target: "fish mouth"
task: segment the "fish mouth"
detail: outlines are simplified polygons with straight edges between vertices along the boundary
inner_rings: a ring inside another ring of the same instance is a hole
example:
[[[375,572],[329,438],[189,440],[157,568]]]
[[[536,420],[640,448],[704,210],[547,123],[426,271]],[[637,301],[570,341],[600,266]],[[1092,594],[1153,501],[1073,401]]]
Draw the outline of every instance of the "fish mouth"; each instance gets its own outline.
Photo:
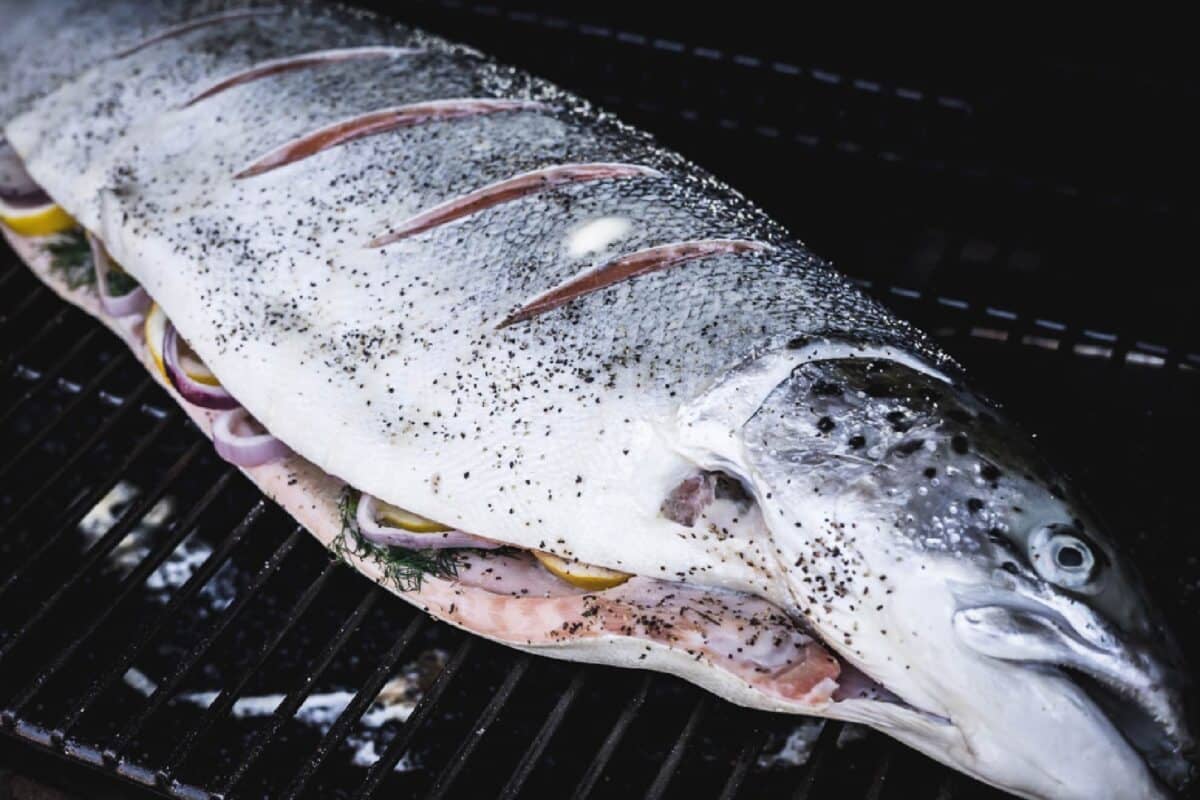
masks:
[[[1035,671],[1051,672],[1065,678],[1080,690],[1165,786],[1180,792],[1196,783],[1196,747],[1184,690],[1186,680],[1181,671],[1169,666],[1147,648],[1125,643],[1101,619],[1094,617],[1081,626],[1059,610],[1026,597],[1013,595],[998,603],[965,606],[953,615],[953,627],[960,641],[980,655]],[[1078,617],[1077,608],[1070,616]]]

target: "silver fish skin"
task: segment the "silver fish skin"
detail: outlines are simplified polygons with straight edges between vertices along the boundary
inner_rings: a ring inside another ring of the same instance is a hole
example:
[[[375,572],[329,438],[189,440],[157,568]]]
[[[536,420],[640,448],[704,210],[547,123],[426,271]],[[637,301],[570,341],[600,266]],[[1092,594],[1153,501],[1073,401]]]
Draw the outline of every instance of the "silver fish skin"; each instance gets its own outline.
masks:
[[[255,6],[233,0],[118,0],[52,0],[5,0],[0,5],[0,73],[8,79],[0,87],[0,119],[7,121],[28,108],[34,100],[96,63],[161,31],[193,20]]]
[[[760,596],[793,614],[845,661],[887,689],[869,698],[844,696],[810,712],[865,722],[973,776],[1023,796],[1045,798],[1163,797],[1192,780],[1194,747],[1185,710],[1191,694],[1175,647],[1112,537],[1015,424],[967,387],[962,371],[924,336],[871,300],[729,187],[578,97],[457,45],[353,12],[299,3],[139,45],[181,13],[176,5],[131,38],[125,16],[100,3],[88,30],[90,67],[0,100],[9,115],[4,134],[44,189],[88,228],[150,293],[226,388],[275,435],[324,471],[396,505],[492,539],[641,575]],[[736,478],[758,502],[770,536],[704,536],[660,514],[665,496],[697,470],[720,470]],[[568,181],[490,203],[388,241],[406,222],[527,173],[596,164],[638,166],[610,179]],[[393,47],[393,57],[349,60],[244,81],[192,103],[213,84],[282,58],[354,47]],[[386,111],[393,127],[334,141],[349,121]],[[36,26],[71,29],[69,7],[41,3]]]

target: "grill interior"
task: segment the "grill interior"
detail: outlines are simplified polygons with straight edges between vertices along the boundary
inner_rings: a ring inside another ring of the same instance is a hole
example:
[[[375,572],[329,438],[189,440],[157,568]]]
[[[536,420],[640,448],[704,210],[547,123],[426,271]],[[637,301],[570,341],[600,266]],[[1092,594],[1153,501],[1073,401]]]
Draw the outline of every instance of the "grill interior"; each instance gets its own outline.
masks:
[[[368,797],[941,798],[997,795],[872,732],[741,710],[669,677],[526,657],[435,623],[339,564],[217,456],[112,335],[59,302],[3,249],[0,262],[0,763],[52,778],[85,796]],[[570,19],[528,3],[516,8],[419,1],[405,12],[413,21],[532,69],[606,105],[739,186],[904,317],[928,330],[1055,452],[1134,553],[1193,664],[1200,640],[1188,623],[1200,609],[1199,554],[1190,513],[1194,467],[1179,464],[1200,449],[1200,338],[1192,305],[1196,279],[1176,267],[1197,213],[1170,163],[1098,163],[1103,142],[1072,148],[1067,123],[1086,131],[1101,97],[1145,95],[1142,79],[1044,64],[1005,74],[932,71],[920,65],[801,60],[782,38],[706,29],[700,19],[686,37],[650,16],[609,7],[596,19]],[[809,742],[807,758],[786,758],[788,739]],[[1051,101],[1069,88],[1076,103],[1068,114]],[[1154,98],[1191,89],[1156,82]],[[1041,139],[1024,128],[1040,119]]]

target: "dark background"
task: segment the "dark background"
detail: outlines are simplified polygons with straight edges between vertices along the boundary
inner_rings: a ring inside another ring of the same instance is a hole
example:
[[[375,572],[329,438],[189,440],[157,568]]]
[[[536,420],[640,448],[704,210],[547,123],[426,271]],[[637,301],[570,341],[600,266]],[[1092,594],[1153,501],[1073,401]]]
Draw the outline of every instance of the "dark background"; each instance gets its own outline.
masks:
[[[1200,540],[1197,536],[1195,454],[1200,451],[1200,336],[1194,244],[1200,201],[1195,197],[1198,79],[1186,26],[1163,22],[1153,38],[1137,44],[1126,20],[1051,28],[1043,19],[885,19],[870,11],[834,23],[804,8],[750,4],[553,3],[528,0],[486,4],[417,0],[375,7],[549,78],[618,113],[737,187],[894,310],[929,331],[1071,471],[1138,564],[1194,665],[1200,662]],[[106,485],[119,479],[175,500],[178,515],[153,543],[193,516],[191,540],[224,543],[258,498],[257,491],[217,459],[117,341],[62,305],[0,249],[0,585],[0,710],[25,697],[19,718],[31,735],[0,731],[0,800],[40,796],[6,778],[6,768],[69,787],[75,798],[132,796],[110,769],[85,770],[80,752],[96,756],[146,703],[121,683],[95,684],[133,646],[139,669],[163,682],[190,651],[204,656],[179,682],[179,693],[245,684],[241,695],[281,692],[300,703],[308,692],[353,689],[432,648],[452,654],[443,694],[408,725],[389,731],[423,767],[381,779],[381,796],[493,797],[539,741],[521,797],[565,797],[589,781],[593,798],[936,798],[998,796],[873,733],[843,747],[841,725],[828,725],[802,767],[760,767],[759,755],[779,749],[794,720],[735,708],[671,678],[522,657],[430,622],[400,654],[384,655],[420,613],[382,591],[345,643],[331,644],[369,592],[364,580],[338,566],[309,610],[295,611],[295,599],[329,568],[325,552],[303,535],[275,578],[254,593],[248,587],[293,530],[285,515],[270,506],[218,569],[249,598],[244,615],[210,640],[218,614],[200,602],[186,602],[152,635],[141,632],[164,604],[99,558],[91,569],[73,523]],[[221,788],[250,752],[262,755],[229,796],[276,797],[312,755],[319,733],[291,721],[211,719],[185,704],[168,704],[140,727],[123,763],[138,780],[184,791]],[[312,781],[310,797],[349,797],[365,778],[338,744]],[[90,704],[59,753],[51,738],[86,695]],[[58,593],[54,609],[12,650],[10,638]],[[284,623],[295,626],[260,665],[256,653]],[[548,739],[539,733],[566,696],[572,699]],[[173,763],[184,735],[212,723]],[[596,757],[605,741],[614,745],[605,764]],[[118,525],[138,522],[136,507]]]

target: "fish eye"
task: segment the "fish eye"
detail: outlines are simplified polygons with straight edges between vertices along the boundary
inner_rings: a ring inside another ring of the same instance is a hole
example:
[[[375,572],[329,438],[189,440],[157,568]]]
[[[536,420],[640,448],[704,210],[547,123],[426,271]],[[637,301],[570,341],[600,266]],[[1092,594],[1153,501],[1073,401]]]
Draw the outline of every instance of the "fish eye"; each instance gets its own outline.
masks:
[[[1029,539],[1030,560],[1038,573],[1043,579],[1067,589],[1079,590],[1087,587],[1096,577],[1100,560],[1093,547],[1079,531],[1068,525],[1047,525],[1037,529]]]

